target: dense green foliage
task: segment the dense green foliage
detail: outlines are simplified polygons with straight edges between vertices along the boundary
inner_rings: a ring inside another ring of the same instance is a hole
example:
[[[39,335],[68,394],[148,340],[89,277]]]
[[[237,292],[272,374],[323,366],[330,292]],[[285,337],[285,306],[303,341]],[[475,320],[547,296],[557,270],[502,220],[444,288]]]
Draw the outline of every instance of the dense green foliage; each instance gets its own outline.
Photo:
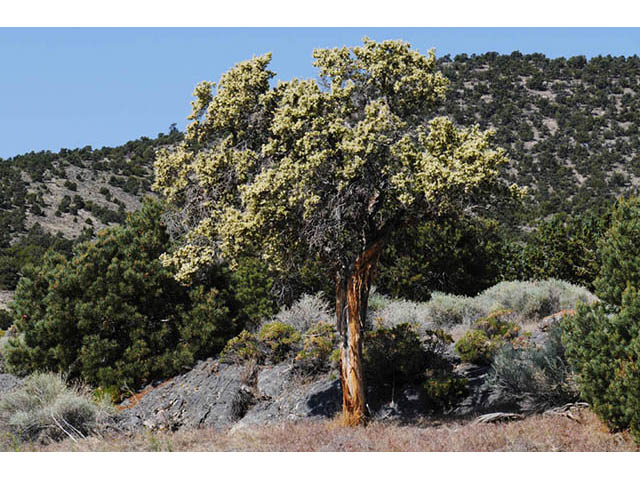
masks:
[[[162,208],[158,203],[146,202],[141,210],[130,216],[125,225],[101,231],[96,241],[78,244],[71,259],[50,251],[44,256],[42,264],[25,268],[17,290],[13,307],[15,323],[22,335],[9,341],[7,349],[7,363],[10,370],[22,374],[38,370],[61,371],[95,385],[134,390],[148,382],[175,374],[192,365],[195,359],[216,353],[236,330],[224,284],[197,286],[190,291],[178,284],[158,260],[170,240],[161,219]]]
[[[455,375],[452,364],[444,357],[445,346],[452,342],[452,338],[441,330],[429,330],[422,339],[412,324],[402,323],[391,328],[379,327],[366,333],[363,352],[365,379],[365,384],[374,390],[378,397],[390,396],[392,401],[395,389],[408,385],[415,385],[422,389],[425,396],[425,410],[440,410],[453,405],[466,390],[466,380]]]
[[[591,289],[600,267],[597,246],[607,229],[610,221],[610,212],[598,216],[591,211],[581,215],[570,216],[565,214],[558,214],[536,223],[536,229],[522,241],[517,242],[506,240],[503,245],[501,269],[503,278],[514,280],[542,280],[550,278],[561,279]]]
[[[470,330],[456,343],[455,348],[459,355],[462,361],[483,365],[489,365],[497,351],[503,346],[505,342],[515,339],[520,334],[520,327],[508,319],[513,316],[513,312],[509,311],[497,311],[486,317],[478,319]]]
[[[4,332],[6,330],[12,325],[13,321],[12,315],[11,315],[9,311],[4,309],[0,309],[0,330]]]
[[[505,256],[503,250],[505,241],[496,222],[477,218],[464,217],[460,218],[452,217],[434,221],[425,221],[416,224],[404,231],[398,231],[394,233],[380,261],[376,282],[378,292],[395,297],[405,298],[417,301],[427,301],[433,291],[472,296],[497,283],[500,279],[502,262]]]
[[[10,290],[15,289],[19,279],[19,275],[20,271],[25,265],[38,263],[46,251],[50,249],[66,256],[69,257],[72,249],[73,241],[65,238],[61,234],[53,235],[45,231],[39,224],[35,224],[25,235],[12,245],[0,250],[0,289],[5,289]],[[80,242],[90,239],[93,234],[93,229],[87,228],[84,232],[75,242]]]
[[[566,320],[563,340],[566,345],[566,354],[578,375],[578,381],[583,398],[591,404],[593,408],[612,428],[619,429],[629,428],[636,440],[640,442],[640,217],[640,199],[633,198],[628,200],[621,200],[612,214],[611,226],[600,248],[602,267],[595,283],[596,293],[603,302],[591,306],[583,305],[578,308],[576,315]]]
[[[204,81],[195,88],[191,121],[184,140],[174,149],[160,149],[155,163],[156,179],[154,186],[178,212],[183,225],[182,245],[164,257],[165,264],[177,266],[179,280],[185,281],[222,255],[233,261],[247,250],[255,251],[275,270],[286,272],[299,270],[305,258],[315,258],[327,277],[345,282],[357,258],[374,243],[385,242],[390,232],[404,228],[411,218],[421,215],[433,220],[443,213],[518,192],[500,179],[498,170],[508,161],[502,150],[492,148],[491,135],[476,128],[460,129],[445,117],[435,117],[435,109],[445,93],[447,81],[435,69],[435,54],[422,55],[405,42],[389,41],[379,43],[365,38],[362,46],[315,50],[312,55],[321,81],[297,79],[271,87],[270,54],[239,63],[223,75],[217,83]]]

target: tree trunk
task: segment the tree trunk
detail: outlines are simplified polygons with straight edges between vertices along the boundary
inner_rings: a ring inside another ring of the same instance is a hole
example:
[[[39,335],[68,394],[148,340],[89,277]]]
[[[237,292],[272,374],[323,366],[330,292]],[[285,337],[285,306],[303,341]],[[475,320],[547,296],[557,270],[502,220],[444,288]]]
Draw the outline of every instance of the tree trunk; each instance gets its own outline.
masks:
[[[362,350],[364,323],[366,318],[369,292],[383,244],[382,239],[370,245],[356,261],[352,272],[347,276],[342,277],[338,276],[336,280],[336,309],[338,330],[341,337],[341,378],[343,397],[343,420],[346,425],[354,426],[363,424],[366,416],[365,405],[365,396],[362,365]]]

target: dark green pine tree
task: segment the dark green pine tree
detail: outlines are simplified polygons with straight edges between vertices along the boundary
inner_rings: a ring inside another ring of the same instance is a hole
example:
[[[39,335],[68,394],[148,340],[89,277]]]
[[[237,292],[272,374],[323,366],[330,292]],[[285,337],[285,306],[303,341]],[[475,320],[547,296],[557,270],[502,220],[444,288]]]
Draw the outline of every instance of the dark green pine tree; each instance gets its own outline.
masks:
[[[595,282],[596,289],[598,297],[605,302],[614,305],[621,305],[623,292],[630,286],[640,287],[640,198],[636,197],[627,200],[621,199],[616,206],[613,213],[611,226],[605,239],[600,246],[600,252],[602,264],[599,275]]]
[[[521,270],[513,276],[520,280],[538,279],[542,280],[552,278],[564,280],[591,289],[599,269],[598,243],[604,235],[608,226],[609,215],[600,216],[593,213],[589,213],[579,216],[569,216],[562,214],[554,215],[551,219],[540,222],[534,234],[530,236],[524,248],[515,249],[513,253],[520,258],[518,264]]]
[[[215,354],[224,346],[224,342],[237,332],[224,282],[196,286],[190,291],[175,281],[171,272],[161,265],[159,258],[169,245],[169,236],[161,220],[162,208],[157,202],[146,201],[140,211],[129,216],[124,226],[107,229],[99,233],[96,241],[83,243],[76,247],[70,260],[53,253],[46,254],[41,265],[26,269],[18,286],[13,310],[17,328],[23,335],[11,340],[7,350],[7,362],[10,370],[22,374],[37,370],[63,371],[72,377],[80,377],[88,383],[122,391],[134,390],[148,382],[174,375],[193,364],[196,359]]]
[[[580,305],[575,316],[565,319],[563,341],[566,346],[566,355],[577,374],[582,397],[591,404],[594,410],[612,428],[617,430],[629,428],[636,441],[640,443],[640,216],[640,199],[619,200],[612,216],[612,224],[600,246],[599,253],[603,265],[595,282],[596,293],[602,302],[595,305]]]

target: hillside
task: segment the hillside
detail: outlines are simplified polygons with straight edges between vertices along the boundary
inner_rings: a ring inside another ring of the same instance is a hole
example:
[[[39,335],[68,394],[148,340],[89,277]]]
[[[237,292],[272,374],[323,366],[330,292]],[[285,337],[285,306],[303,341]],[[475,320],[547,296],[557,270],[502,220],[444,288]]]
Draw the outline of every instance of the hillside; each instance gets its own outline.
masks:
[[[27,153],[0,162],[0,281],[0,289],[13,289],[17,281],[17,272],[26,261],[39,257],[47,248],[52,247],[59,251],[70,252],[72,240],[90,238],[98,231],[107,226],[120,224],[124,221],[126,214],[139,208],[143,196],[151,193],[155,150],[161,146],[176,143],[183,135],[172,126],[168,135],[160,133],[155,140],[144,137],[114,148],[108,147],[94,150],[90,147],[71,150],[63,149],[56,154],[48,151]]]
[[[536,220],[561,212],[576,214],[591,210],[602,212],[616,196],[636,191],[640,181],[640,140],[637,133],[640,116],[640,57],[579,57],[550,59],[541,54],[523,55],[515,51],[510,55],[488,54],[439,58],[439,67],[450,82],[448,94],[438,113],[448,115],[461,125],[475,125],[496,130],[495,143],[507,150],[512,161],[505,173],[511,181],[529,187],[529,196],[521,212],[497,212],[496,217],[510,226],[534,225]],[[126,212],[137,209],[142,196],[149,193],[153,177],[152,164],[157,147],[177,142],[183,135],[172,126],[169,134],[160,134],[156,139],[142,138],[114,148],[62,150],[58,153],[42,152],[24,154],[0,162],[0,288],[15,288],[19,266],[25,259],[34,257],[33,246],[43,251],[51,245],[61,251],[70,251],[70,239],[89,238],[104,226],[122,223]]]
[[[640,140],[637,135],[640,116],[640,57],[595,57],[587,61],[584,56],[550,59],[540,54],[523,55],[514,51],[510,56],[491,53],[475,56],[459,55],[454,58],[444,57],[440,59],[440,68],[452,83],[442,113],[449,115],[462,125],[478,123],[482,128],[496,128],[496,143],[507,150],[513,163],[509,176],[514,182],[530,187],[532,202],[526,213],[526,220],[559,212],[580,212],[590,208],[598,209],[620,193],[637,190],[640,179]]]
[[[173,129],[169,135],[160,134],[156,139],[142,138],[129,142],[119,147],[106,147],[96,150],[89,147],[71,150],[63,149],[56,153],[48,152],[32,152],[0,162],[0,174],[3,180],[0,186],[0,235],[0,246],[5,246],[38,223],[48,232],[54,234],[60,233],[66,238],[76,238],[87,225],[97,230],[107,225],[122,223],[125,211],[135,210],[140,204],[141,197],[149,192],[153,176],[152,165],[156,148],[180,140],[181,134]]]

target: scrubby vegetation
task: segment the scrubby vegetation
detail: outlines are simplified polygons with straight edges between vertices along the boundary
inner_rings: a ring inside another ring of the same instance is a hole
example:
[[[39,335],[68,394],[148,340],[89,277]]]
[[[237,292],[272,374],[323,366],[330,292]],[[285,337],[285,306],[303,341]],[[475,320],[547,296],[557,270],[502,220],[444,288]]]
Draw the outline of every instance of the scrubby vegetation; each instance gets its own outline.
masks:
[[[561,341],[562,327],[560,321],[549,326],[549,336],[541,346],[529,342],[519,345],[508,343],[504,344],[494,357],[488,383],[493,398],[499,399],[502,408],[509,408],[528,413],[541,412],[549,408],[574,402],[579,398],[579,394],[574,374],[565,356],[565,348]]]
[[[463,361],[482,365],[491,363],[495,354],[505,343],[517,338],[520,332],[520,327],[508,319],[513,316],[513,311],[509,310],[499,310],[486,317],[476,320],[469,331],[456,343],[455,347],[460,356]]]
[[[42,370],[63,372],[71,378],[79,378],[92,385],[114,390],[118,394],[128,391],[132,392],[149,382],[176,374],[193,364],[196,359],[217,353],[237,330],[232,304],[224,284],[220,282],[197,286],[190,290],[176,282],[169,271],[161,265],[159,258],[169,239],[160,217],[162,210],[159,204],[148,201],[140,211],[130,217],[124,226],[102,231],[96,240],[77,245],[70,260],[54,252],[48,252],[40,265],[25,268],[17,289],[15,302],[12,307],[14,321],[20,335],[10,340],[4,350],[8,370],[21,375]]]
[[[504,177],[531,188],[520,209],[446,212],[426,218],[414,217],[410,229],[394,229],[381,256],[363,327],[364,380],[371,398],[393,405],[399,391],[409,387],[423,398],[422,415],[451,413],[474,388],[460,372],[469,367],[486,372],[486,391],[495,409],[530,415],[583,399],[614,431],[627,430],[640,443],[640,199],[614,200],[622,193],[637,191],[638,171],[638,58],[553,59],[515,52],[511,55],[489,54],[440,59],[437,64],[452,86],[435,111],[452,116],[457,126],[495,127],[497,145],[505,148],[513,162]],[[185,222],[159,202],[139,199],[151,189],[153,159],[161,145],[170,153],[184,136],[173,127],[168,135],[128,142],[123,147],[31,153],[0,162],[0,290],[17,290],[14,303],[0,306],[0,369],[25,377],[22,386],[0,399],[0,422],[13,439],[35,441],[78,439],[96,431],[109,415],[88,396],[120,400],[146,386],[186,371],[198,360],[213,356],[226,363],[243,364],[248,372],[286,362],[302,381],[339,377],[339,332],[336,326],[335,285],[322,269],[322,253],[284,258],[293,268],[276,270],[256,253],[253,237],[235,258],[217,258],[183,284],[175,280],[175,268],[161,264],[160,255],[180,251]],[[63,225],[76,224],[72,229],[52,230],[52,215]],[[311,240],[322,234],[345,245],[345,240],[319,229]],[[65,380],[87,382],[87,387],[69,387]],[[196,250],[201,242],[204,229],[193,236]],[[95,192],[85,190],[89,180]]]
[[[636,441],[640,442],[640,351],[640,294],[638,289],[640,284],[640,199],[634,198],[619,202],[613,214],[610,228],[601,244],[600,251],[602,266],[596,282],[596,293],[602,301],[594,306],[584,305],[579,307],[576,315],[567,320],[564,340],[566,344],[568,358],[578,374],[578,381],[582,397],[589,402],[597,413],[614,429],[630,429]]]
[[[103,399],[98,403],[91,397],[90,390],[81,385],[68,386],[64,378],[53,373],[35,373],[25,378],[18,388],[0,397],[0,426],[5,427],[10,435],[14,435],[22,440],[36,441],[45,443],[69,438],[75,441],[105,428],[115,411],[112,405]]]

